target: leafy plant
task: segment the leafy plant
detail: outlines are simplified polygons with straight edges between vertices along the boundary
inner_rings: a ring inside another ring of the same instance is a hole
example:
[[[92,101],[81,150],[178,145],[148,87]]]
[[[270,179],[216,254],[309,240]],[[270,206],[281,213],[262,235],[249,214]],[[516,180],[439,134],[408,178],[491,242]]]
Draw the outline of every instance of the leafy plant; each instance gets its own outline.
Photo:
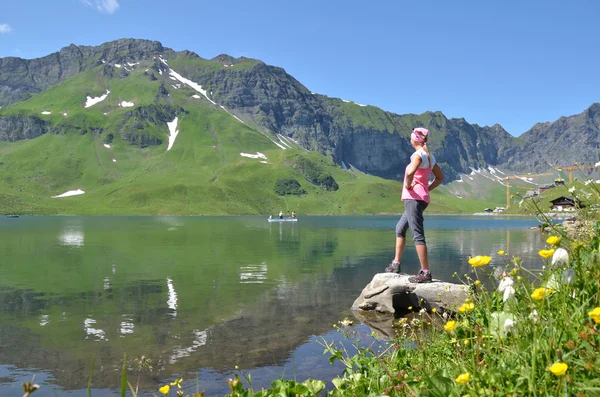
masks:
[[[281,196],[290,195],[301,195],[307,192],[303,189],[298,181],[294,179],[278,179],[275,184],[274,190],[276,194]]]
[[[330,173],[325,172],[323,168],[314,162],[306,158],[297,155],[295,166],[302,175],[312,184],[319,186],[328,191],[336,191],[340,188],[337,183]]]

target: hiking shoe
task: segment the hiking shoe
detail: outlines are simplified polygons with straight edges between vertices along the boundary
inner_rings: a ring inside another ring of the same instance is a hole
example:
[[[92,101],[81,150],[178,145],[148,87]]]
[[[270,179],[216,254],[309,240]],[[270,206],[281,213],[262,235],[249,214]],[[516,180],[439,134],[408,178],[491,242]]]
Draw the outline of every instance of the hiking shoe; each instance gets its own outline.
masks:
[[[401,269],[400,264],[401,263],[393,261],[387,268],[386,266],[385,272],[398,273],[400,273]]]
[[[430,271],[419,270],[418,274],[416,276],[412,277],[411,277],[407,280],[412,283],[427,283],[432,282],[432,276]]]

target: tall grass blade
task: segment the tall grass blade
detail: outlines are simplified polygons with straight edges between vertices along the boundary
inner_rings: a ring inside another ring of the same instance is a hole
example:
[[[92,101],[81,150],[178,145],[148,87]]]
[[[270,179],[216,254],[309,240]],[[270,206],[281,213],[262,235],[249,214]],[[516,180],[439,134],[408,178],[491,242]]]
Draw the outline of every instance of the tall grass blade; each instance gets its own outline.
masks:
[[[93,374],[95,361],[95,358],[92,358],[90,373],[89,377],[88,382],[86,393],[86,397],[92,397],[91,388]]]
[[[123,365],[122,373],[121,386],[121,392],[120,396],[123,397],[127,396],[126,395],[127,385],[127,369],[126,354],[124,354]]]

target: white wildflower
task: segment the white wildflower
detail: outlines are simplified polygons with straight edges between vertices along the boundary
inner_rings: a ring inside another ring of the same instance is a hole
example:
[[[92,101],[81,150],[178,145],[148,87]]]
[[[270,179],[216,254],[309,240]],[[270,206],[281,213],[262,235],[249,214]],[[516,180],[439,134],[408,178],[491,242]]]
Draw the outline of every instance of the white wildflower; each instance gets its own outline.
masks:
[[[514,329],[515,322],[513,319],[509,318],[507,318],[504,323],[503,330],[505,334],[506,334],[512,330],[513,327]]]
[[[534,309],[529,315],[528,317],[532,320],[533,323],[537,323],[539,319],[539,317],[538,312]]]
[[[571,193],[575,193],[575,189],[576,190],[574,186],[573,186],[567,190],[569,191],[567,192]]]
[[[498,291],[503,293],[503,301],[506,302],[510,297],[514,296],[515,292],[515,290],[513,286],[514,282],[513,278],[509,276],[505,276],[500,283],[498,287]]]
[[[507,276],[503,278],[498,287],[498,290],[499,292],[503,292],[506,288],[511,286],[514,284],[514,280],[509,276]]]
[[[515,290],[512,286],[508,286],[504,289],[503,300],[505,302],[514,295],[516,291]]]
[[[568,252],[563,248],[557,248],[554,253],[552,257],[551,262],[552,266],[568,266],[570,262],[570,260]]]

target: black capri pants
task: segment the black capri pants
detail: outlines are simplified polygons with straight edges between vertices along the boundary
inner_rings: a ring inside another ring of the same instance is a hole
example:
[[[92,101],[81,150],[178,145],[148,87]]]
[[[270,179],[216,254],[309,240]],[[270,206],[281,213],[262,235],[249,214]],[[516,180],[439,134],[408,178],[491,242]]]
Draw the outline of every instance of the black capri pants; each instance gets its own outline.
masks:
[[[405,238],[407,230],[410,228],[415,245],[426,245],[423,222],[424,222],[423,213],[429,204],[424,201],[418,200],[404,200],[405,210],[402,216],[396,226],[396,236],[399,237]]]

